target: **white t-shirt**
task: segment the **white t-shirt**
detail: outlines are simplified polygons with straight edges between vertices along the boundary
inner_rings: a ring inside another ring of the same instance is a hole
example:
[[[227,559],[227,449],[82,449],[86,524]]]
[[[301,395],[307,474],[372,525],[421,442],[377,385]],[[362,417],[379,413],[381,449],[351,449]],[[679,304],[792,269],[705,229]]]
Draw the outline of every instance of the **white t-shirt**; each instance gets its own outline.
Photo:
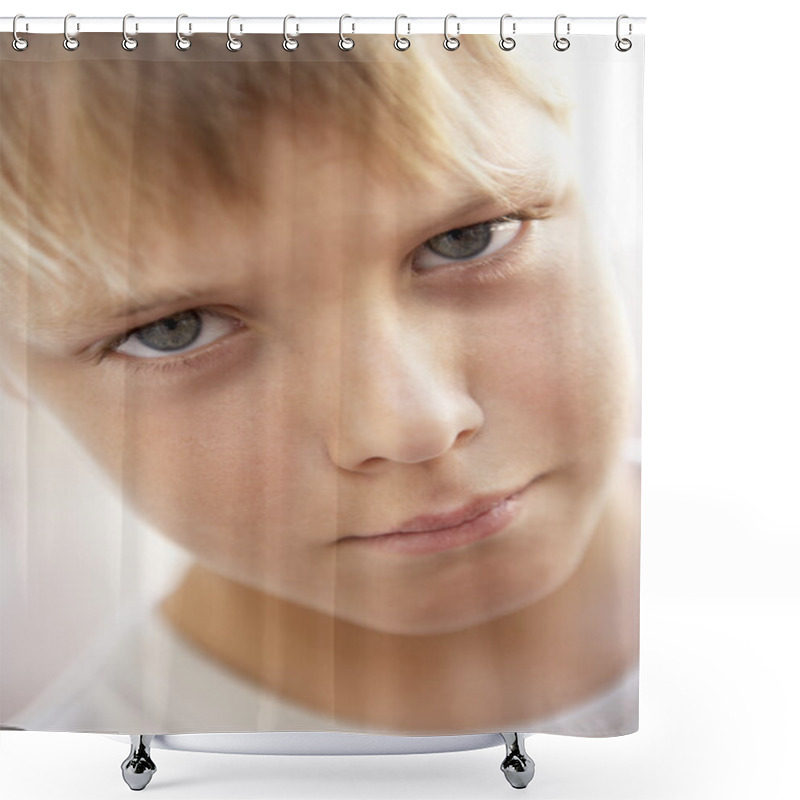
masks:
[[[383,734],[382,730],[363,726],[344,728],[341,720],[336,721],[281,697],[221,665],[183,637],[153,607],[118,626],[116,636],[88,651],[33,703],[6,721],[7,725],[28,730],[86,732],[121,734],[152,733],[164,734],[287,731],[333,731]],[[529,725],[517,726],[518,732],[535,732],[585,736],[611,736],[632,733],[638,729],[638,670],[633,670],[595,699],[551,718],[532,721]]]

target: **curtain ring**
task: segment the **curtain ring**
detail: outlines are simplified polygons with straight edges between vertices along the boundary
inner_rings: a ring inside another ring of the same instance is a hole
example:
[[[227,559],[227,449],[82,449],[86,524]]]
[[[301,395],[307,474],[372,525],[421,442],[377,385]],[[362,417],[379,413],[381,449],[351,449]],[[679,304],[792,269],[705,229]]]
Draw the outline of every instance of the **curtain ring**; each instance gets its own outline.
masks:
[[[504,23],[507,18],[512,18],[512,14],[505,14],[501,17],[500,24],[500,38],[499,47],[505,51],[513,50],[516,45],[516,41],[511,37],[504,36]],[[516,27],[515,23],[512,23],[512,33],[516,33]]]
[[[191,41],[180,32],[180,21],[184,18],[188,18],[188,14],[178,14],[176,21],[176,48],[182,51],[187,50],[191,45]],[[189,30],[191,33],[191,22],[189,25]]]
[[[22,14],[18,14],[13,19],[12,28],[13,38],[12,45],[15,50],[22,51],[28,47],[29,42],[25,39],[21,38],[17,32],[17,20],[26,18]]]
[[[292,15],[287,15],[284,19],[283,31],[284,39],[282,46],[287,51],[293,51],[300,47],[296,37],[289,35],[287,28],[288,20],[292,19],[296,19],[296,17]],[[299,33],[299,26],[296,27]]]
[[[394,47],[399,51],[406,51],[411,45],[410,39],[399,36],[399,20],[402,18],[407,20],[407,15],[398,15],[395,19],[395,38]],[[410,35],[410,23],[407,22],[408,32]]]
[[[76,14],[66,14],[64,21],[64,40],[63,44],[64,48],[70,51],[73,51],[77,49],[79,45],[79,40],[68,33],[68,22],[70,18],[75,18]],[[76,23],[76,30],[79,31],[79,24]]]
[[[123,37],[121,45],[126,51],[133,51],[138,45],[138,41],[127,33],[127,20],[135,16],[131,14],[127,14],[123,17],[122,28],[122,35]],[[138,22],[135,27],[138,31]]]
[[[558,28],[560,19],[567,19],[566,15],[560,14],[555,17],[554,26],[554,32],[555,40],[553,45],[555,49],[561,52],[566,51],[570,46],[570,41],[565,37],[559,36]],[[566,33],[570,34],[570,23],[566,22]]]
[[[227,49],[232,52],[237,52],[242,48],[243,44],[241,39],[234,37],[231,32],[231,22],[235,19],[239,19],[239,16],[235,15],[228,16],[227,29],[227,34],[228,40],[226,44]]]
[[[455,18],[457,19],[457,15],[453,14],[449,14],[445,17],[444,24],[444,38],[443,45],[447,50],[452,51],[457,50],[461,43],[457,37],[460,31],[460,23],[456,22],[456,36],[454,37],[449,35],[448,30],[448,23],[450,19]]]
[[[632,43],[630,39],[626,38],[621,38],[620,33],[620,24],[622,19],[628,19],[628,15],[621,15],[617,18],[616,25],[616,39],[615,46],[618,51],[622,52],[626,52],[631,49]],[[628,34],[632,34],[632,27],[631,23],[628,23]]]
[[[339,24],[339,35],[340,39],[338,44],[341,50],[348,51],[354,48],[355,43],[353,39],[344,36],[343,31],[343,23],[345,19],[353,19],[349,14],[345,14],[340,17]],[[352,22],[352,32],[355,32],[355,26]]]

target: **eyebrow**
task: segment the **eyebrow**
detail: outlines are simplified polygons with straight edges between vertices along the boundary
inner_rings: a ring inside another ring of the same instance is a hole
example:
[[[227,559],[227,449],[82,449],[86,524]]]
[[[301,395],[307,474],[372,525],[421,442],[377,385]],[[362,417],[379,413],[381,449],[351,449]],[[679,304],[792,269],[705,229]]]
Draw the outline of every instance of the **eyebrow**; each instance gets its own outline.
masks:
[[[15,325],[28,340],[49,348],[95,336],[120,332],[119,327],[133,328],[146,323],[146,316],[159,309],[164,309],[184,303],[203,304],[203,298],[209,298],[220,292],[230,291],[230,285],[222,283],[207,283],[192,287],[163,287],[149,289],[127,298],[106,296],[96,302],[86,301],[65,305],[58,317],[48,317],[46,313],[33,313]],[[133,321],[137,316],[142,322]]]
[[[121,322],[128,318],[144,315],[160,308],[172,305],[184,300],[188,301],[216,292],[224,291],[224,286],[210,285],[183,289],[152,289],[142,293],[135,299],[129,299],[125,302],[118,302],[109,313],[103,313],[102,318],[112,322]]]
[[[67,308],[64,316],[56,320],[41,320],[41,324],[34,326],[45,339],[56,339],[68,334],[85,336],[96,330],[122,325],[133,318],[142,318],[140,325],[145,323],[144,318],[156,311],[189,302],[202,305],[205,298],[241,292],[241,287],[222,281],[215,282],[207,280],[192,286],[175,284],[138,290],[126,297],[109,288],[109,293],[96,302],[77,302]],[[517,208],[531,207],[551,201],[558,192],[553,180],[553,170],[543,164],[533,177],[530,170],[523,174],[508,174],[498,181],[499,192],[483,187],[474,187],[460,204],[439,217],[440,223],[427,227],[426,239],[457,227],[465,219],[485,208],[504,205]]]
[[[486,187],[478,187],[465,193],[466,199],[461,204],[438,216],[439,223],[427,227],[428,236],[432,236],[452,230],[462,224],[463,220],[467,219],[485,209],[499,208],[503,207],[505,212],[518,211],[540,207],[555,201],[563,189],[561,177],[552,169],[545,166],[533,173],[529,170],[524,175],[512,174],[504,176],[505,180],[498,181],[498,191],[492,190]]]
[[[509,211],[544,204],[553,200],[554,194],[551,188],[535,187],[510,183],[504,187],[505,193],[484,192],[472,195],[469,200],[447,216],[453,218],[467,217],[485,208],[496,206],[507,206]]]

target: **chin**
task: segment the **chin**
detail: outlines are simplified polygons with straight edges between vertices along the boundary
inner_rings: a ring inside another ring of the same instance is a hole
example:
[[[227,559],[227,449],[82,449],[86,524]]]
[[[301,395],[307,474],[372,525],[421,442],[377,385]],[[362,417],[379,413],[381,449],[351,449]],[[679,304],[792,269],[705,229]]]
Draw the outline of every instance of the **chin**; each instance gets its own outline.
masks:
[[[464,596],[469,596],[468,592],[460,594],[458,604],[454,603],[452,595],[437,602],[433,597],[428,603],[409,608],[397,602],[390,607],[380,607],[375,598],[367,598],[348,609],[339,604],[335,611],[337,617],[355,625],[392,635],[419,636],[446,635],[488,624],[532,606],[551,593],[566,580],[566,576],[550,576],[550,580],[531,581],[520,587],[513,586],[511,582],[504,584],[500,592],[495,591],[491,597],[486,593],[473,593],[474,603],[463,603]]]

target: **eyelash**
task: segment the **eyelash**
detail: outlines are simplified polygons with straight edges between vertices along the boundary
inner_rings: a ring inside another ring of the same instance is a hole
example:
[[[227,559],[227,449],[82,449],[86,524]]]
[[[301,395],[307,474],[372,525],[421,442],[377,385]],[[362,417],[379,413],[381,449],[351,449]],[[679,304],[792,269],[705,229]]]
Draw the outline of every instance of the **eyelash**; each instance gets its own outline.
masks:
[[[511,266],[510,257],[514,255],[527,237],[526,223],[547,219],[551,213],[550,206],[533,208],[465,226],[448,230],[442,234],[438,234],[425,242],[418,250],[424,248],[432,239],[454,231],[464,231],[486,225],[495,226],[510,222],[519,222],[523,223],[509,242],[487,256],[479,254],[472,258],[458,259],[452,258],[450,262],[428,267],[414,269],[415,274],[422,276],[435,273],[455,271],[459,273],[476,273],[469,277],[481,283],[508,276],[508,271]]]
[[[207,344],[188,351],[160,357],[139,357],[117,352],[119,348],[138,331],[168,317],[163,317],[145,325],[139,326],[102,343],[96,352],[89,357],[94,366],[109,358],[116,358],[125,361],[128,368],[135,370],[148,370],[162,372],[175,368],[203,366],[207,358],[214,357],[217,349],[232,333],[242,328],[243,324],[230,315],[208,307],[197,307],[189,310],[194,311],[199,317],[211,317],[228,320],[236,324],[231,332],[222,335]]]
[[[90,356],[92,364],[98,364],[110,357],[124,359],[128,368],[136,371],[145,370],[162,373],[182,368],[202,368],[209,358],[213,358],[220,342],[226,340],[230,334],[226,334],[206,345],[184,353],[160,357],[140,357],[117,353],[117,349],[139,330],[160,320],[135,328],[102,343],[97,351]],[[481,282],[487,282],[497,278],[507,277],[509,273],[509,257],[518,249],[525,230],[524,224],[511,241],[487,257],[482,258],[452,259],[451,263],[415,269],[415,274],[422,275],[439,272],[443,270],[476,271],[476,278]],[[549,207],[536,207],[535,209],[518,212],[449,230],[430,238],[414,252],[423,248],[433,239],[453,231],[466,230],[484,225],[493,226],[515,221],[524,223],[545,219],[550,215]],[[231,316],[207,307],[188,309],[202,316],[210,316],[234,320]],[[236,329],[242,328],[240,323]]]

